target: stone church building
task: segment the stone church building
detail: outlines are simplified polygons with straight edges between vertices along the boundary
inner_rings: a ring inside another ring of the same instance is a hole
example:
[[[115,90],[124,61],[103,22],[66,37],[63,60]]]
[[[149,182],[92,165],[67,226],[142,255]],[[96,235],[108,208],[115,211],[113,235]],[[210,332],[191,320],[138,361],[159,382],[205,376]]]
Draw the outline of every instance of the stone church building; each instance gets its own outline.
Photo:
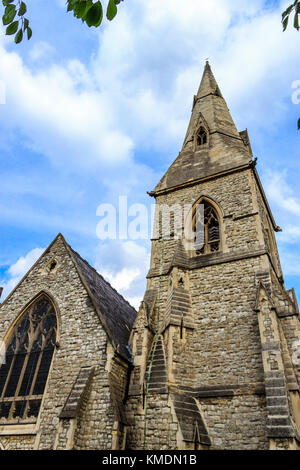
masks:
[[[0,306],[0,340],[5,343],[6,360],[0,368],[0,449],[158,449],[208,450],[213,449],[298,449],[300,445],[300,402],[299,398],[300,368],[297,353],[300,337],[299,312],[294,290],[286,290],[283,277],[274,232],[281,230],[275,222],[258,175],[247,131],[238,132],[208,63],[207,62],[198,92],[194,99],[191,117],[181,152],[150,195],[156,199],[158,230],[152,240],[152,253],[145,294],[138,313],[59,235]],[[178,230],[173,216],[170,236],[165,236],[159,210],[162,204],[170,207],[190,205],[191,209]],[[193,242],[185,236],[188,224]]]

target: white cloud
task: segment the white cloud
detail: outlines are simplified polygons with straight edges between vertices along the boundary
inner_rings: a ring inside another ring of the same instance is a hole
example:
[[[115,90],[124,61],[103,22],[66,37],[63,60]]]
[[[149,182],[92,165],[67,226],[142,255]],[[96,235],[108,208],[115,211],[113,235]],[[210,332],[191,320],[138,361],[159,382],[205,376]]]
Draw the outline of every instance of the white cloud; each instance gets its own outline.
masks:
[[[41,255],[43,253],[44,249],[40,248],[35,248],[25,255],[25,257],[21,256],[17,261],[16,263],[11,266],[8,270],[9,275],[13,277],[22,277],[31,267]]]
[[[18,283],[38,259],[42,254],[44,250],[43,248],[36,248],[28,252],[25,256],[21,256],[14,264],[10,266],[6,273],[8,279],[3,282],[2,280],[1,284],[4,289],[1,299],[2,302],[4,299]]]
[[[88,73],[80,62],[73,60],[67,62],[66,66],[51,65],[36,72],[32,72],[29,67],[24,65],[17,53],[6,53],[4,48],[0,48],[0,78],[6,83],[6,120],[13,126],[19,127],[28,138],[33,149],[46,155],[58,163],[63,154],[64,163],[69,162],[80,167],[84,166],[88,169],[90,164],[94,166],[101,161],[109,165],[109,161],[116,162],[127,161],[130,157],[133,144],[130,138],[114,125],[114,111],[110,105],[110,100],[106,93],[97,91],[93,86]]]
[[[115,21],[103,23],[99,31],[99,51],[86,66],[77,60],[67,60],[64,65],[55,65],[52,60],[36,71],[25,65],[16,52],[8,53],[3,46],[0,50],[0,78],[7,83],[7,120],[22,130],[30,140],[32,148],[56,162],[87,168],[110,163],[127,165],[135,148],[158,149],[173,149],[183,140],[192,99],[200,80],[205,58],[209,56],[224,93],[247,126],[259,120],[263,126],[270,125],[287,114],[286,96],[290,91],[290,83],[296,79],[292,65],[298,59],[298,46],[290,30],[283,34],[280,19],[281,8],[265,9],[263,0],[252,1],[250,6],[244,1],[223,1],[212,0],[208,2],[173,0],[150,0],[143,2],[132,0],[131,4],[121,4]],[[33,59],[49,56],[52,46],[43,41],[34,45],[30,53]],[[286,88],[286,82],[288,75],[291,81]]]
[[[244,127],[254,125],[267,128],[287,116],[286,96],[290,93],[290,83],[294,78],[298,49],[290,30],[283,34],[281,23],[281,8],[263,10],[263,1],[251,2],[251,7],[244,2],[204,2],[192,1],[188,3],[177,0],[167,1],[151,0],[142,4],[137,0],[128,8],[123,8],[118,18],[101,36],[99,54],[94,63],[94,72],[100,85],[116,91],[121,112],[130,117],[124,124],[121,119],[119,123],[139,146],[158,148],[171,148],[183,140],[193,96],[197,89],[206,57],[210,57],[215,74],[228,101]]]
[[[32,48],[30,49],[29,54],[30,59],[35,62],[40,61],[43,59],[49,59],[50,56],[51,58],[55,50],[55,48],[46,42],[42,41],[34,44]]]
[[[150,256],[146,247],[138,243],[131,241],[120,242],[116,241],[112,241],[108,243],[101,243],[98,248],[95,267],[100,274],[111,283],[118,292],[125,297],[128,302],[137,309],[143,297],[146,285],[146,275],[149,268]]]
[[[265,184],[266,191],[270,199],[275,204],[285,211],[294,215],[300,218],[300,200],[295,194],[295,190],[289,185],[287,181],[288,177],[286,171],[281,172],[269,170],[266,175],[266,186]]]
[[[130,304],[131,305],[138,311],[141,303],[142,297],[138,296],[134,297],[127,297],[126,299]]]
[[[110,283],[117,291],[121,291],[121,290],[125,291],[129,289],[132,284],[132,283],[141,273],[139,269],[137,268],[133,269],[123,268],[122,270],[115,275],[105,271],[105,270],[101,273]]]

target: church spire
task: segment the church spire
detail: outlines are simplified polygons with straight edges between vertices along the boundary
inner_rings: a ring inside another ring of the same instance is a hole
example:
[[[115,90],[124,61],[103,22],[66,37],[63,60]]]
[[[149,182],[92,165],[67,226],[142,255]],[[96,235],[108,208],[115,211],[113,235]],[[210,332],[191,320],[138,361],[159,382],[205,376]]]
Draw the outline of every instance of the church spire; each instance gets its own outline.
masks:
[[[194,98],[192,113],[183,146],[183,150],[186,146],[190,147],[195,136],[196,128],[201,126],[201,121],[205,121],[207,130],[210,134],[217,132],[236,138],[241,139],[240,135],[233,121],[226,103],[223,97],[214,75],[207,60],[197,94]]]
[[[152,195],[162,191],[200,179],[249,164],[253,158],[249,149],[249,144],[238,131],[212,71],[207,60],[197,94],[194,98],[192,113],[182,148],[177,158],[156,187]]]
[[[210,65],[208,61],[206,61],[206,63],[203,74],[198,91],[197,96],[196,96],[198,99],[206,96],[212,94],[219,93],[219,96],[223,97],[222,96],[217,83],[211,69]]]

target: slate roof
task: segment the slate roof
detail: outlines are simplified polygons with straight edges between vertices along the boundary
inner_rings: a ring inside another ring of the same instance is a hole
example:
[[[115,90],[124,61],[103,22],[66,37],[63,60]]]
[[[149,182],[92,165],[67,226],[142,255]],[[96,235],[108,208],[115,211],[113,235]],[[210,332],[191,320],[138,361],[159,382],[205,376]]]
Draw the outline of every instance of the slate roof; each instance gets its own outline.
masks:
[[[136,310],[84,259],[68,245],[68,248],[74,260],[80,275],[89,294],[93,303],[97,310],[101,321],[114,347],[121,356],[128,360],[132,360],[130,351],[127,346],[129,341],[130,332],[137,314]]]

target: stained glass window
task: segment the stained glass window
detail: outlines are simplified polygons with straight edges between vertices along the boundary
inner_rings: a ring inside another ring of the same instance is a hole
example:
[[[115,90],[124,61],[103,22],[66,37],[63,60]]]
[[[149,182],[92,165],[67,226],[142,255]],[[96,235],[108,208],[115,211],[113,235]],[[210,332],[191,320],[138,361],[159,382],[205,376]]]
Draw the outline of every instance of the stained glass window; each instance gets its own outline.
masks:
[[[57,324],[56,315],[53,305],[47,296],[43,294],[32,304],[28,307],[15,326],[8,341],[6,349],[6,362],[0,366],[0,423],[13,422],[32,422],[37,418],[49,371],[56,341]]]

